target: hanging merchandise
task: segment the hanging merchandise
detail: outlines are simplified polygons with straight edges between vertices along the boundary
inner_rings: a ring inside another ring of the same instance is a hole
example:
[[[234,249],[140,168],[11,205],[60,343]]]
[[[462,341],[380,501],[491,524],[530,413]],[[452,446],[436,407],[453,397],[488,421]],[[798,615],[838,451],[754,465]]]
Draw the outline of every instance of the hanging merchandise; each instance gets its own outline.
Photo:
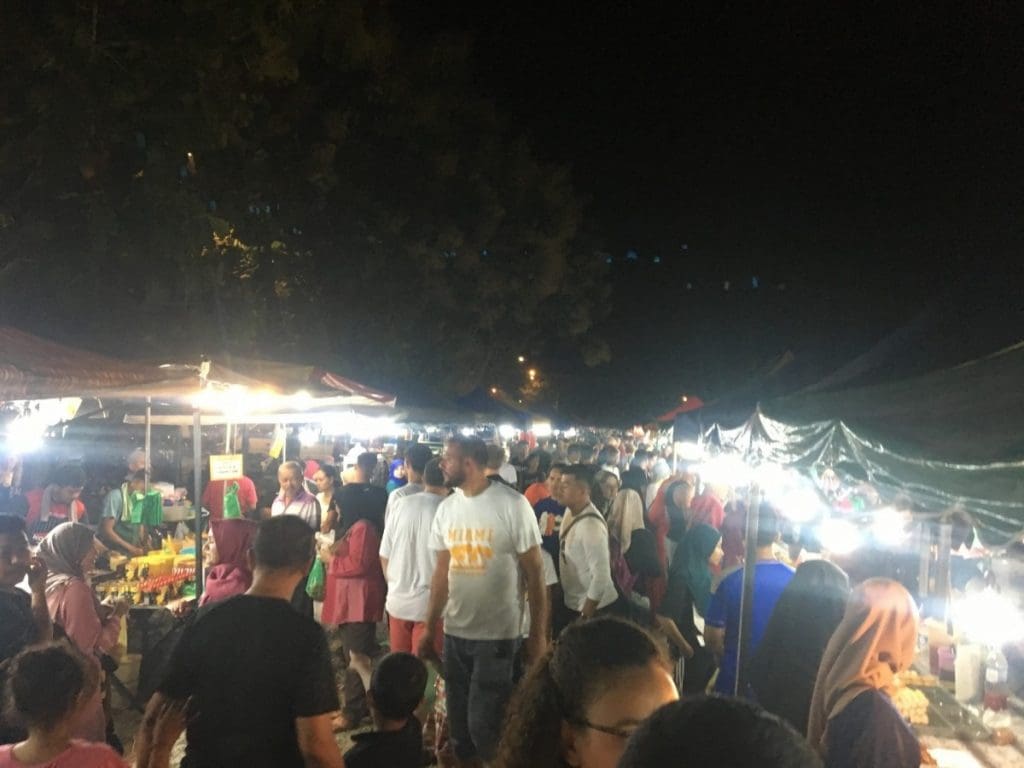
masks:
[[[268,453],[271,458],[276,459],[280,457],[285,445],[285,432],[282,426],[279,425],[275,427],[274,438]]]
[[[136,524],[141,524],[151,527],[160,526],[163,522],[163,506],[161,493],[157,490],[152,490],[142,493],[138,492],[131,494],[131,523]]]
[[[237,519],[242,517],[240,506],[238,498],[239,486],[238,482],[233,482],[230,486],[226,486],[223,499],[223,513],[224,519]]]

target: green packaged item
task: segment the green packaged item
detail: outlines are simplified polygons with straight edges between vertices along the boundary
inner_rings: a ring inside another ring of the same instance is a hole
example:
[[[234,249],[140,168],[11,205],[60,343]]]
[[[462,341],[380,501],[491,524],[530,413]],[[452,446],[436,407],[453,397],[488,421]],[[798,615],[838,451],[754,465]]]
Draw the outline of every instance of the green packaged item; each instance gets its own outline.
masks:
[[[326,574],[323,562],[318,557],[314,562],[307,581],[306,590],[307,595],[314,601],[322,601],[324,598]]]
[[[130,512],[132,524],[142,524],[152,527],[161,525],[163,521],[163,506],[161,493],[155,489],[144,493],[132,493],[131,498],[131,508]]]
[[[242,517],[240,506],[238,498],[239,486],[238,482],[233,482],[230,487],[226,486],[223,499],[223,515],[224,519],[237,519]]]

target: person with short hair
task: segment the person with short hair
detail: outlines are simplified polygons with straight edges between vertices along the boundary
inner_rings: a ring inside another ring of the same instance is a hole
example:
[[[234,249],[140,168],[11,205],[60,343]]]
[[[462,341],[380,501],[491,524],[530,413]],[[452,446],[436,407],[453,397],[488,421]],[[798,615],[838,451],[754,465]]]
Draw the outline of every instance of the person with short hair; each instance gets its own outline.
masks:
[[[414,715],[423,699],[427,680],[427,670],[425,664],[415,656],[404,652],[393,652],[382,659],[374,671],[367,695],[375,731],[354,735],[352,747],[344,754],[345,768],[421,768],[423,760],[422,726]]]
[[[534,511],[540,527],[542,538],[542,548],[552,560],[553,566],[557,566],[557,562],[559,555],[559,533],[566,507],[557,499],[557,492],[563,472],[569,465],[562,463],[555,463],[550,468],[545,484],[545,495],[534,503]]]
[[[609,443],[604,446],[599,453],[598,462],[601,470],[611,473],[618,479],[620,476],[620,469],[619,467],[620,453],[617,447]]]
[[[630,737],[643,721],[660,707],[679,698],[664,647],[649,633],[636,625],[617,618],[602,617],[592,621],[574,624],[567,628],[553,648],[527,674],[510,703],[498,756],[494,763],[497,768],[614,768]]]
[[[187,749],[182,766],[230,765],[251,768],[344,768],[331,727],[331,714],[340,708],[325,633],[314,620],[295,611],[289,602],[298,584],[305,579],[314,558],[314,531],[304,519],[291,515],[279,515],[261,523],[253,545],[254,572],[252,585],[246,593],[202,608],[184,632],[169,661],[168,672],[149,703],[138,740],[148,748],[139,754],[139,765],[151,765],[171,749],[181,729],[167,733],[164,739],[154,739],[152,716],[169,702],[188,702]]]
[[[100,530],[100,538],[106,546],[133,557],[145,554],[145,547],[147,539],[147,533],[144,524],[132,522],[132,494],[142,493],[146,490],[147,476],[145,470],[138,470],[118,488],[112,489],[107,495],[104,501]]]
[[[149,472],[150,467],[147,454],[144,448],[135,448],[128,456],[126,462],[127,472],[126,479],[130,478],[131,476],[140,471]]]
[[[408,447],[405,453],[405,461],[406,475],[408,482],[404,485],[392,491],[388,496],[384,518],[386,526],[392,509],[398,500],[423,491],[424,487],[424,474],[427,463],[434,459],[432,448],[423,444],[417,443]]]
[[[354,522],[361,519],[372,520],[378,531],[383,530],[388,499],[388,493],[384,488],[372,483],[372,476],[378,462],[377,453],[365,452],[358,456],[352,480],[344,484],[335,497],[339,515],[338,532],[349,529]]]
[[[526,479],[528,483],[523,494],[534,508],[539,501],[551,495],[547,483],[552,463],[552,457],[550,453],[542,450],[534,451],[528,458],[527,463],[528,474]]]
[[[237,497],[242,517],[251,517],[257,508],[258,496],[254,480],[243,474],[236,478],[225,480],[212,480],[208,482],[202,496],[202,506],[210,511],[210,520],[216,520],[224,518],[224,498],[226,490],[236,483],[238,484]]]
[[[565,605],[573,618],[589,619],[601,610],[611,608],[618,599],[618,593],[612,578],[610,562],[610,548],[608,526],[603,516],[591,502],[590,492],[594,469],[585,465],[574,465],[563,470],[560,483],[559,498],[566,506],[569,519],[562,528],[560,534],[560,563],[559,574],[563,590]]]
[[[51,641],[53,634],[52,622],[46,599],[47,568],[42,559],[31,554],[23,519],[0,514],[0,691],[3,690],[7,663],[21,651],[32,644]],[[0,708],[0,744],[22,740],[26,734],[21,727],[5,719],[2,705]],[[17,586],[27,577],[30,592],[26,593]]]
[[[85,471],[78,465],[61,465],[53,472],[50,483],[43,488],[30,490],[25,495],[27,506],[25,521],[30,536],[40,539],[57,525],[64,522],[80,522],[84,518],[86,510],[83,502],[79,499],[86,482]]]
[[[316,497],[306,490],[304,480],[304,468],[298,461],[286,461],[278,469],[278,479],[281,491],[274,501],[271,513],[273,517],[285,515],[297,516],[305,521],[314,532],[320,530],[321,517],[322,511]]]
[[[19,743],[0,746],[0,768],[20,768],[28,766],[51,768],[128,768],[128,764],[109,745],[72,738],[80,719],[99,689],[99,675],[86,668],[81,658],[63,645],[52,644],[23,651],[11,663],[8,681],[9,696],[13,710],[27,727],[27,739]]]
[[[434,657],[434,627],[444,613],[444,663],[449,727],[455,756],[463,766],[473,766],[492,759],[496,753],[505,707],[514,689],[523,613],[521,577],[525,576],[531,620],[525,655],[531,662],[543,656],[547,642],[548,602],[540,549],[540,531],[532,509],[521,494],[486,477],[487,447],[480,439],[457,436],[447,441],[441,465],[447,486],[456,490],[438,506],[431,535],[431,549],[437,552],[426,627],[419,646],[420,657]]]
[[[730,698],[697,696],[668,704],[653,714],[631,737],[617,768],[659,768],[679,765],[684,758],[687,765],[713,765],[719,768],[821,768],[821,761],[804,739],[783,721],[748,702]]]
[[[391,650],[415,653],[425,629],[429,606],[431,581],[438,556],[430,547],[430,535],[438,507],[449,494],[438,459],[432,458],[426,465],[421,477],[424,487],[422,492],[400,498],[394,503],[390,520],[385,527],[379,552],[381,564],[388,585],[386,606]],[[437,633],[436,653],[441,654],[443,633]]]
[[[486,475],[491,481],[498,482],[514,489],[517,475],[515,468],[506,462],[507,456],[505,449],[501,445],[488,444],[486,447],[487,452]],[[505,466],[511,467],[511,472],[506,471],[502,471]]]
[[[779,598],[794,576],[794,570],[775,559],[774,546],[779,537],[779,517],[774,508],[766,502],[761,502],[757,509],[758,521],[754,583],[754,598],[749,653],[751,658],[756,651]],[[739,628],[743,585],[743,569],[738,569],[724,577],[719,584],[710,602],[705,619],[705,635],[708,645],[719,660],[719,674],[715,684],[716,692],[726,695],[734,695],[738,673]],[[749,695],[747,691],[740,691],[741,696]]]

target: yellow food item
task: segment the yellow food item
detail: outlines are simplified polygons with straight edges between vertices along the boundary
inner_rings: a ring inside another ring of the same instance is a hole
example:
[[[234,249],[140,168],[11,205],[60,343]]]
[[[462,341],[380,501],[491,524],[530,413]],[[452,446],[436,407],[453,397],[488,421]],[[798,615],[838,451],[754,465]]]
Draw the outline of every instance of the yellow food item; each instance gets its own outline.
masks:
[[[939,679],[933,675],[922,675],[913,670],[907,670],[900,673],[898,677],[899,683],[905,686],[911,686],[917,688],[922,688],[937,687],[939,684]]]
[[[928,725],[929,721],[928,714],[929,702],[926,696],[920,691],[907,687],[900,687],[892,697],[893,705],[901,715],[913,725]]]

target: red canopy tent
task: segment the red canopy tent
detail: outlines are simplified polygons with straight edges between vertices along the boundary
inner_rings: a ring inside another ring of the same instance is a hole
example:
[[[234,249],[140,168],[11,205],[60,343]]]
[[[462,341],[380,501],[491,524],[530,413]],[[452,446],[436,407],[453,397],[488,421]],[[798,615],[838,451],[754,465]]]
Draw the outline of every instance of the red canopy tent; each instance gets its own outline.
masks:
[[[683,396],[681,405],[657,417],[655,421],[665,423],[674,422],[677,416],[700,409],[704,407],[704,403],[702,399],[696,396]]]
[[[127,362],[52,341],[9,327],[0,327],[0,400],[41,399],[63,397],[89,397],[116,391],[143,397],[173,381],[179,386],[189,379],[199,381],[194,371],[164,369],[157,366]]]

